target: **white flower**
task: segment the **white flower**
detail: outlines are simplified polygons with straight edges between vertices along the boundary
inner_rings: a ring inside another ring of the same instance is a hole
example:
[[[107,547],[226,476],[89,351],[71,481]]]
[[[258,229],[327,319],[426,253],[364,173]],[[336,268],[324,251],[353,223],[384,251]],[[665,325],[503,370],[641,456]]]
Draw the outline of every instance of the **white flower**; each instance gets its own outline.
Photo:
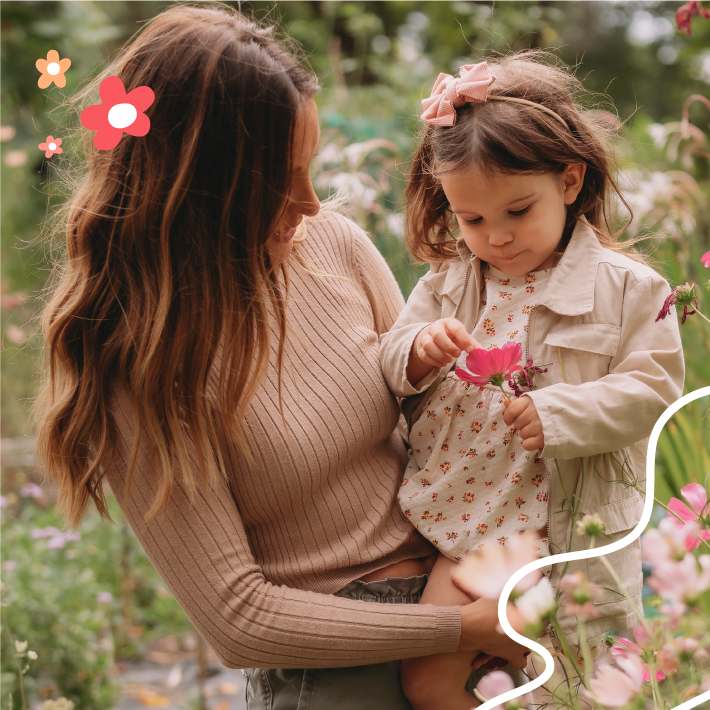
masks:
[[[28,643],[27,641],[23,641],[21,642],[17,640],[15,642],[15,647],[18,654],[24,654],[27,649]]]
[[[522,614],[526,621],[532,624],[536,624],[553,612],[556,605],[556,596],[547,578],[543,576],[536,585],[529,589],[516,600],[515,604]]]
[[[580,535],[597,536],[604,533],[605,524],[599,515],[595,513],[595,514],[585,514],[582,519],[576,523],[576,534]]]
[[[28,658],[32,660],[36,660],[38,657],[37,653],[31,650],[27,652],[27,654]]]
[[[469,555],[457,566],[452,575],[456,585],[472,597],[482,597],[497,600],[510,577],[523,566],[539,558],[532,542],[516,535],[504,546],[489,546],[484,548],[482,552]],[[523,592],[535,585],[542,574],[539,568],[525,576],[516,586],[517,592]]]

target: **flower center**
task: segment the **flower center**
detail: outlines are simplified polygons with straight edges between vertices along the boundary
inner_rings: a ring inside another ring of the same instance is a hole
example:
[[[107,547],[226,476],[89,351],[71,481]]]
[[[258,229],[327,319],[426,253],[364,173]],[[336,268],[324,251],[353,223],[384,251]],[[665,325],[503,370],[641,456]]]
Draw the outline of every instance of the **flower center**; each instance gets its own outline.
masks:
[[[48,148],[53,151],[54,150],[57,148],[56,143],[53,142],[48,145]]]
[[[54,76],[60,73],[61,69],[59,64],[55,62],[52,62],[47,65],[47,71],[50,75]]]
[[[121,104],[117,104],[110,109],[108,115],[108,121],[112,127],[121,129],[129,126],[137,119],[137,111],[133,105],[128,103]]]
[[[490,377],[490,383],[497,387],[501,387],[505,380],[503,373],[496,373]]]

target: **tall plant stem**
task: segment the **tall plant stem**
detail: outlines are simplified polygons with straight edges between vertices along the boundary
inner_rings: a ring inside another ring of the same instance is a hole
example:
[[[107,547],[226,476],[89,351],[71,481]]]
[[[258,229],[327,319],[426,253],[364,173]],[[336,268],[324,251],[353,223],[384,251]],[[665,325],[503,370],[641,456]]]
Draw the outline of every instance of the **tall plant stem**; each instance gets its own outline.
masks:
[[[643,614],[631,599],[623,583],[614,569],[603,554],[599,558],[609,572],[612,577],[621,590],[623,595],[631,605],[634,611],[644,626],[648,628],[648,623]]]
[[[564,653],[565,657],[569,660],[582,683],[588,691],[590,689],[586,679],[570,649],[565,636],[556,617],[556,613],[551,617],[551,622],[556,632]]]
[[[22,706],[22,710],[27,710],[24,688],[23,677],[23,672],[20,654],[16,650],[17,648],[8,623],[5,607],[2,610],[2,615],[5,627],[9,636],[12,648],[15,650],[15,656],[18,668],[18,676]]]

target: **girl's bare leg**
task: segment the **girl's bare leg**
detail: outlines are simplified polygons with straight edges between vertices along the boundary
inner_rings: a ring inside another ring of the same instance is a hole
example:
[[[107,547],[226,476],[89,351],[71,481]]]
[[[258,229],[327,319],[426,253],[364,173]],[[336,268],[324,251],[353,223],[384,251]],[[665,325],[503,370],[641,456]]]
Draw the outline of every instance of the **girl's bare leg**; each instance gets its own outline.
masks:
[[[469,710],[480,705],[464,688],[471,671],[471,665],[479,651],[469,651],[435,655],[402,660],[401,666],[402,686],[405,694],[415,710]],[[458,563],[440,554],[434,565],[420,603],[441,606],[462,606],[474,600],[452,584],[451,575]]]

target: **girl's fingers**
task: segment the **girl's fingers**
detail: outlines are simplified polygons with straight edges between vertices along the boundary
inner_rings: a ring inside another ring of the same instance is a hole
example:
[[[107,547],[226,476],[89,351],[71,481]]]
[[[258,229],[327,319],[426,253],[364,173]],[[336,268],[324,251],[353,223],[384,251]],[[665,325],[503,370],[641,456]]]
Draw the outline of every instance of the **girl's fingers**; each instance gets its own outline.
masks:
[[[435,345],[443,351],[453,357],[458,357],[461,353],[461,348],[454,343],[445,328],[440,328],[433,328],[430,334]]]
[[[540,434],[531,438],[524,439],[521,444],[522,448],[528,451],[533,451],[540,450],[544,448],[544,436]]]
[[[461,322],[452,318],[442,321],[446,332],[451,341],[462,351],[470,352],[474,349],[482,347],[469,333]]]

